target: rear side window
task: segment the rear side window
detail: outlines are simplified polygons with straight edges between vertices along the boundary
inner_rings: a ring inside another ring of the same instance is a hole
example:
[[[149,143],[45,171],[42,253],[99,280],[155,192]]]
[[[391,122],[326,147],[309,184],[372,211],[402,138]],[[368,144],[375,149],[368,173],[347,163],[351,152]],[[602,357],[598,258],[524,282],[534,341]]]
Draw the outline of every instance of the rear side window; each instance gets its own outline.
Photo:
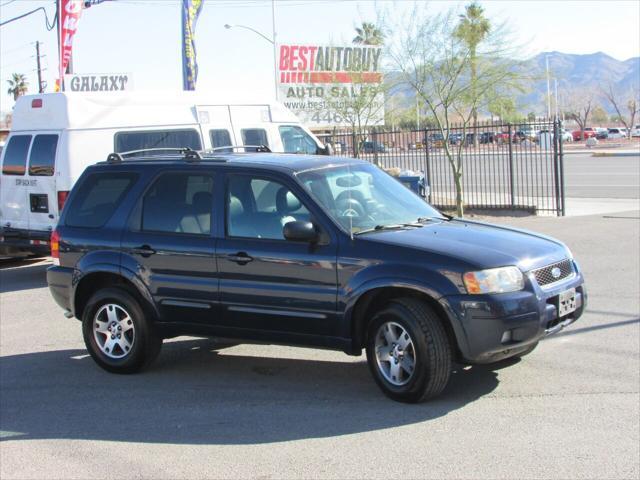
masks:
[[[113,173],[92,174],[83,181],[74,197],[72,203],[67,207],[66,225],[76,227],[98,228],[103,226],[111,217],[126,194],[135,182],[137,175],[130,173]]]
[[[211,231],[211,226],[213,179],[210,175],[179,173],[164,173],[154,183],[143,199],[142,218],[142,230],[154,232],[209,235]]]
[[[14,135],[9,141],[7,145],[2,169],[2,173],[6,175],[24,175],[26,171],[26,163],[28,151],[31,140],[31,135]]]
[[[218,129],[214,130],[210,130],[210,135],[211,143],[213,148],[217,148],[232,145],[230,135],[228,131],[224,129]],[[224,149],[220,148],[217,152],[223,152],[228,153],[232,152],[232,148]]]
[[[38,176],[52,176],[54,173],[55,160],[58,141],[58,135],[52,134],[36,135],[35,137],[30,155],[29,166],[29,175]]]
[[[243,145],[258,146],[269,146],[266,130],[262,129],[242,129],[241,132],[243,143]],[[245,151],[257,151],[257,148],[250,148]]]
[[[115,152],[124,152],[155,148],[190,148],[194,150],[202,150],[200,135],[195,129],[184,129],[182,130],[155,131],[137,132],[119,132],[115,134]]]

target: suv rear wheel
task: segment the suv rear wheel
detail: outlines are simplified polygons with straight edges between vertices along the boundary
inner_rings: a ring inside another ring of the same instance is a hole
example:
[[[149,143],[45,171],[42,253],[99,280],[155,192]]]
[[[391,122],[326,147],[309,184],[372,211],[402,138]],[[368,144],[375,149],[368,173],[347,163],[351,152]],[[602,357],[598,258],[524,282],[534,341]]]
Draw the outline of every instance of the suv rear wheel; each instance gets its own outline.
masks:
[[[452,355],[446,332],[437,314],[422,301],[410,298],[393,300],[382,310],[375,314],[368,328],[366,350],[369,367],[376,382],[387,396],[395,400],[412,403],[424,401],[439,395],[447,384],[451,373]]]
[[[99,366],[108,371],[115,373],[133,373],[140,370],[152,362],[158,355],[161,347],[162,341],[137,300],[130,293],[118,288],[108,288],[97,292],[91,297],[83,313],[82,325],[85,344],[91,356]]]

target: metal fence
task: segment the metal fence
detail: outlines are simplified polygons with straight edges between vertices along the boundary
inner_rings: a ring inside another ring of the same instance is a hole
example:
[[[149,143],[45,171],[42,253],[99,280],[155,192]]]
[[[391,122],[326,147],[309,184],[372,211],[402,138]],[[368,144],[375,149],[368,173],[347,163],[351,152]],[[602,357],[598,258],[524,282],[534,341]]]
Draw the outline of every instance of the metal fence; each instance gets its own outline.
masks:
[[[564,215],[564,179],[562,142],[563,132],[559,121],[543,120],[534,122],[512,124],[504,123],[483,123],[473,127],[454,126],[444,133],[438,129],[430,128],[413,131],[382,131],[372,130],[359,135],[354,132],[325,135],[323,140],[333,146],[335,155],[358,157],[372,162],[386,169],[399,169],[401,174],[412,172],[425,176],[428,186],[428,201],[443,210],[455,210],[456,189],[451,161],[460,161],[462,165],[462,181],[465,209],[497,209],[526,210],[536,213]]]

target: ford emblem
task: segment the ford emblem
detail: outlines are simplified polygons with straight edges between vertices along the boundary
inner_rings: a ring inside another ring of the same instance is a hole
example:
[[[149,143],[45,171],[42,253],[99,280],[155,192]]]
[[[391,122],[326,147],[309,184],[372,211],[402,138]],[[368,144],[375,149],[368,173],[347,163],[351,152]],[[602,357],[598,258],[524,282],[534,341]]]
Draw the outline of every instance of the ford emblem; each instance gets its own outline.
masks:
[[[554,279],[558,279],[561,275],[561,269],[557,267],[555,267],[551,270],[551,274]]]

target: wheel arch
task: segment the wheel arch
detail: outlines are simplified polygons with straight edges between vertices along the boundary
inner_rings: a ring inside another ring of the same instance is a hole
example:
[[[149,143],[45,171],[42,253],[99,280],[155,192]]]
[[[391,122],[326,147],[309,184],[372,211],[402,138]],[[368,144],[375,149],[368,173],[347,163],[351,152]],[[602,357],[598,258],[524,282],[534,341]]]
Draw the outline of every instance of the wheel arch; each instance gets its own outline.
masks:
[[[113,287],[121,288],[133,296],[139,302],[145,313],[155,319],[159,318],[157,309],[149,292],[145,285],[131,272],[125,269],[120,269],[112,265],[103,265],[83,274],[77,281],[74,289],[73,302],[73,312],[76,318],[81,320],[87,303],[93,294],[102,288]]]
[[[435,311],[442,323],[447,335],[452,351],[457,359],[462,357],[462,352],[466,350],[466,341],[462,329],[453,313],[448,311],[446,305],[438,301],[435,292],[418,286],[406,284],[392,284],[381,286],[375,286],[361,293],[354,302],[349,314],[352,344],[352,353],[359,354],[366,345],[366,331],[370,320],[376,311],[394,299],[401,298],[414,298],[424,302]]]

